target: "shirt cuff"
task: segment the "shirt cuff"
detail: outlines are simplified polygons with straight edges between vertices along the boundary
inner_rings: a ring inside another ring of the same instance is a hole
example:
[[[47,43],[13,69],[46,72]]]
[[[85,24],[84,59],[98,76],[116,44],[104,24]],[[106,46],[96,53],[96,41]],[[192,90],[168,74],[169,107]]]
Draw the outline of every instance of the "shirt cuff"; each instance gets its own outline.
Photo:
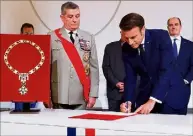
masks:
[[[185,78],[184,80],[185,84],[189,84],[189,83]]]
[[[156,102],[161,104],[163,102],[151,96],[150,99],[156,101]]]

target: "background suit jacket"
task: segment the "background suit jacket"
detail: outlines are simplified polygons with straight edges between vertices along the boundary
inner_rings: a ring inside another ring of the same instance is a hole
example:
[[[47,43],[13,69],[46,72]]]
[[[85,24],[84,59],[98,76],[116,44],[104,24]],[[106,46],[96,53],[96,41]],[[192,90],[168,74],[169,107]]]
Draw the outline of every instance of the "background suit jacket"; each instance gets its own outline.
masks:
[[[52,99],[53,103],[66,104],[72,105],[75,104],[84,104],[85,102],[83,96],[83,88],[81,82],[80,82],[75,70],[64,49],[63,46],[60,41],[56,35],[54,31],[52,32],[51,33],[51,54],[52,58],[51,59],[51,91]],[[90,97],[98,97],[99,79],[99,74],[98,61],[96,48],[95,41],[93,36],[87,32],[78,29],[74,44],[82,60],[84,66],[88,63],[83,61],[83,55],[85,52],[89,52],[90,76],[91,82]],[[71,42],[71,41],[65,29],[61,27],[60,32],[65,39]],[[87,42],[88,46],[88,50],[86,50],[81,46],[80,41],[84,41]]]
[[[121,41],[114,41],[116,42],[112,42],[107,45],[106,45],[104,53],[102,66],[103,72],[107,82],[107,98],[110,99],[116,100],[120,100],[122,96],[122,93],[119,92],[119,88],[116,87],[116,84],[119,82],[124,82],[125,75],[125,71],[123,62],[122,57],[122,52]]]
[[[166,103],[170,106],[175,109],[181,109],[187,107],[189,101],[190,95],[190,86],[193,79],[193,42],[190,41],[185,39],[182,36],[181,43],[179,54],[176,60],[174,62],[173,60],[173,65],[171,65],[170,70],[162,76],[160,81],[153,93],[153,97],[154,96]],[[172,45],[171,40],[168,41],[168,46],[170,46]],[[184,79],[188,81],[190,83],[186,84],[185,84]]]
[[[146,66],[141,60],[138,51],[138,49],[134,49],[129,46],[130,45],[124,46],[123,60],[124,60],[126,74],[125,83],[125,89],[124,93],[125,101],[131,101],[132,103],[136,103],[136,107],[140,106],[140,105],[145,103],[150,98],[152,91],[160,76],[167,71],[167,69],[171,63],[173,59],[168,57],[172,54],[172,50],[171,46],[167,46],[165,39],[170,37],[167,31],[158,29],[147,29],[145,32],[145,44],[144,42],[145,50],[145,58]],[[139,89],[139,93],[136,98],[135,96],[136,92],[135,91],[136,85],[137,75],[139,75],[141,79],[140,78]],[[153,97],[157,98],[156,96]]]
[[[20,111],[25,110],[25,107],[34,108],[35,108],[37,103],[35,102],[28,103],[20,102],[15,102],[15,110],[19,110]]]

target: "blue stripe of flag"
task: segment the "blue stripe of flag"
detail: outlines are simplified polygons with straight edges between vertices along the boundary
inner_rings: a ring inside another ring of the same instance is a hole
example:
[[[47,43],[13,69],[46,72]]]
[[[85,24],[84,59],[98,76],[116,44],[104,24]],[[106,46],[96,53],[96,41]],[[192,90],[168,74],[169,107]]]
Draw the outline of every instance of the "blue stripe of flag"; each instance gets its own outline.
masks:
[[[68,127],[67,130],[67,136],[76,136],[76,128]]]

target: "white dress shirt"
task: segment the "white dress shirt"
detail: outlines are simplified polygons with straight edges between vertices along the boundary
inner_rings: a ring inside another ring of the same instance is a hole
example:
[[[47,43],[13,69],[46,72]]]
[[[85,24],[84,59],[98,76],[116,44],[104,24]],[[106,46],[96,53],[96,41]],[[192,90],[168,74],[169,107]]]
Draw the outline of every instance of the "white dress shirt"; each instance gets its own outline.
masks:
[[[144,33],[144,37],[141,43],[143,46],[144,52],[145,50],[145,44],[144,46],[145,42],[145,35]],[[140,49],[138,47],[138,52],[140,56]]]
[[[174,39],[176,39],[177,49],[178,56],[179,54],[181,43],[181,36],[180,35],[176,37],[170,36],[171,42],[172,40],[172,46],[174,42]]]

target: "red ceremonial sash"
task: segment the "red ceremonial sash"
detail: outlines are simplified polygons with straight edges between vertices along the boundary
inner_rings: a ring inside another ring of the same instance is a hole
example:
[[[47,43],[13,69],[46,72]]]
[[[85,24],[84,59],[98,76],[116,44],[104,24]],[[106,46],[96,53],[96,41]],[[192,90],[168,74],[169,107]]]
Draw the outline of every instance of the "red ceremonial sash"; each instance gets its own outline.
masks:
[[[64,49],[68,56],[75,69],[81,83],[83,87],[83,95],[86,102],[88,102],[90,89],[90,80],[89,76],[86,75],[84,67],[81,59],[74,45],[70,42],[63,38],[60,32],[59,33],[60,29],[56,29],[55,32],[55,33],[60,40],[62,44]]]

